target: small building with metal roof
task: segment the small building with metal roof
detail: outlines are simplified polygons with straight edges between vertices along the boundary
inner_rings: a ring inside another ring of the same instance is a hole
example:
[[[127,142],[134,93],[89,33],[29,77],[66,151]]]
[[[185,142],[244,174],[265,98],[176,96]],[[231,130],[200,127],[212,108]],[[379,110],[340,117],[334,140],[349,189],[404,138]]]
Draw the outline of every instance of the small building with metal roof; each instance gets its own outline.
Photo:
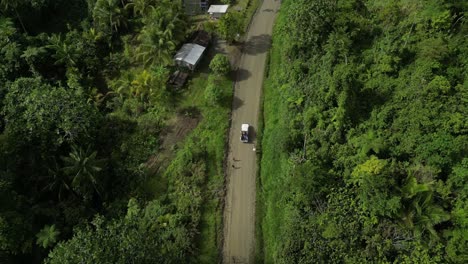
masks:
[[[206,48],[200,45],[193,43],[185,43],[181,48],[176,54],[174,57],[174,60],[177,65],[180,66],[189,68],[190,70],[194,70],[201,59],[202,56]]]
[[[208,14],[209,13],[211,18],[219,18],[226,13],[229,6],[230,5],[211,5],[208,10]]]

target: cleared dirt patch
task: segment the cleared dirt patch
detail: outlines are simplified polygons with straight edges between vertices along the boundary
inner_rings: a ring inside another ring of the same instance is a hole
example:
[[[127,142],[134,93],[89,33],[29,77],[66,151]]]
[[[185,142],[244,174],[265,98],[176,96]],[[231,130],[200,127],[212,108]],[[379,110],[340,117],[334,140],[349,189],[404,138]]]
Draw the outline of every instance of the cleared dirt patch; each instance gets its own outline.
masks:
[[[181,111],[176,116],[171,119],[167,121],[166,127],[162,130],[161,134],[161,138],[162,142],[156,155],[150,157],[146,164],[149,170],[150,175],[158,173],[161,168],[165,167],[172,157],[176,148],[178,142],[182,142],[185,138],[198,124],[201,119],[200,115],[196,111],[196,109],[189,109]]]

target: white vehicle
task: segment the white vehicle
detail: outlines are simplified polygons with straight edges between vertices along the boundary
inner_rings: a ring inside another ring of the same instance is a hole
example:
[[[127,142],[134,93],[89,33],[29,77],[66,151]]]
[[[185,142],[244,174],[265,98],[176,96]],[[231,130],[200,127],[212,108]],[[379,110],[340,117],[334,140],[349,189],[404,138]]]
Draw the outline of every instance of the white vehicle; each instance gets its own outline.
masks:
[[[246,143],[250,142],[249,141],[249,124],[242,124],[241,129],[241,136],[240,138],[241,142]]]

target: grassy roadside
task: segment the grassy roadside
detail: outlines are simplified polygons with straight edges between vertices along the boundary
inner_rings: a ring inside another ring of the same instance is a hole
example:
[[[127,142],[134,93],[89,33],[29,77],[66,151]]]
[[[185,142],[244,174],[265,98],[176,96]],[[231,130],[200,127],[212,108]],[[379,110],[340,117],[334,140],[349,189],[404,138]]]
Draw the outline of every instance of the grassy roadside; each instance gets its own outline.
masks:
[[[257,195],[256,202],[255,225],[255,263],[264,263],[263,253],[264,244],[262,230],[263,203],[262,193],[261,190],[262,186],[261,175],[262,145],[263,134],[264,126],[264,94],[262,93],[260,100],[260,104],[258,120],[258,131],[256,141],[257,139],[257,149],[259,150],[257,153],[257,166],[256,185]],[[268,52],[266,60],[266,67],[264,73],[264,80],[267,80],[269,73],[270,56],[270,52]],[[261,89],[264,90],[265,83]]]
[[[247,32],[249,26],[253,17],[253,16],[263,0],[246,0],[243,2],[246,2],[243,7],[244,13],[244,19],[245,17],[244,24],[244,31]]]
[[[194,135],[207,143],[208,165],[208,177],[205,190],[207,195],[202,211],[199,247],[200,245],[200,255],[199,257],[200,263],[214,263],[218,261],[219,248],[223,245],[219,245],[220,240],[219,238],[222,233],[222,217],[221,198],[224,182],[224,174],[223,167],[226,138],[228,134],[230,110],[233,93],[231,80],[224,78],[221,84],[224,92],[222,105],[203,109],[202,112],[204,119],[200,125],[199,135]]]
[[[281,82],[277,79],[281,74],[281,51],[282,45],[281,40],[275,38],[275,34],[273,34],[273,44],[269,54],[268,68],[264,84],[263,97],[263,128],[261,141],[262,149],[262,155],[260,163],[261,170],[259,180],[260,184],[257,194],[258,199],[257,220],[257,248],[256,259],[257,263],[274,263],[274,256],[278,251],[276,238],[280,236],[282,224],[286,210],[282,196],[282,190],[286,189],[288,185],[288,181],[284,176],[288,167],[288,158],[286,149],[286,141],[288,137],[287,124],[285,116],[287,112],[287,106],[281,94]],[[277,24],[281,22],[281,14],[277,19]]]
[[[263,203],[262,192],[260,191],[262,187],[261,174],[261,167],[260,165],[262,157],[262,152],[261,154],[262,147],[261,140],[262,140],[263,120],[263,112],[260,108],[260,114],[261,116],[258,121],[257,147],[258,151],[257,152],[257,166],[258,168],[256,178],[256,188],[257,192],[256,196],[255,217],[255,254],[254,259],[255,263],[264,263],[263,252],[264,245],[262,229]],[[263,101],[263,98],[260,100]]]
[[[264,98],[264,130],[262,140],[262,148],[261,173],[260,177],[261,185],[259,192],[261,215],[262,220],[259,223],[261,230],[261,236],[263,247],[263,255],[264,263],[272,263],[271,255],[276,252],[275,241],[278,235],[283,217],[284,209],[281,205],[282,200],[281,193],[277,190],[284,190],[282,186],[286,187],[286,180],[283,175],[288,161],[285,149],[287,134],[286,126],[284,121],[283,114],[286,110],[278,90],[272,81],[268,80],[265,85]],[[277,60],[278,54],[278,50],[273,50],[272,55],[272,72],[274,73],[279,61]]]
[[[202,188],[203,203],[201,207],[201,212],[199,228],[200,233],[196,239],[196,245],[199,250],[197,263],[216,263],[219,258],[219,237],[222,232],[221,196],[224,182],[223,166],[225,146],[225,142],[229,125],[230,108],[232,99],[232,81],[225,77],[221,77],[220,84],[223,88],[223,96],[220,105],[206,105],[204,97],[204,91],[207,84],[208,74],[204,73],[198,73],[192,80],[186,93],[180,104],[182,108],[196,107],[200,112],[202,119],[198,125],[181,145],[180,152],[184,152],[185,142],[197,141],[202,143],[206,157],[206,173],[204,186]]]
[[[219,251],[222,247],[221,243],[222,231],[222,205],[220,202],[222,198],[224,185],[224,176],[223,165],[225,154],[225,147],[226,137],[228,136],[229,122],[233,92],[233,82],[224,76],[219,84],[223,87],[223,96],[220,104],[215,106],[206,104],[204,98],[204,91],[207,84],[208,74],[201,72],[197,72],[193,77],[185,94],[183,94],[183,98],[179,103],[179,108],[199,108],[202,119],[198,125],[183,142],[179,143],[180,148],[175,155],[176,156],[184,152],[185,143],[190,144],[191,141],[196,140],[204,143],[206,155],[206,181],[203,188],[203,196],[204,201],[201,208],[201,212],[199,228],[200,233],[196,238],[196,245],[198,249],[198,255],[195,263],[217,263],[219,260]],[[245,20],[245,28],[247,29],[253,16],[262,0],[242,0],[241,2],[243,9]]]

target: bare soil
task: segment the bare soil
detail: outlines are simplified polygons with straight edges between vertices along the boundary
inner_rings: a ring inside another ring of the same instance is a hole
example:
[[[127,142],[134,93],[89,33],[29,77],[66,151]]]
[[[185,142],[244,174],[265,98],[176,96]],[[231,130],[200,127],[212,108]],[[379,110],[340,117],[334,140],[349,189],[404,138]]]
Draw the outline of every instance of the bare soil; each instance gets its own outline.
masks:
[[[183,141],[188,134],[196,127],[200,120],[200,117],[196,116],[191,116],[180,113],[175,116],[171,119],[167,121],[167,125],[163,130],[161,134],[162,142],[156,155],[150,157],[146,164],[149,169],[151,175],[159,172],[160,168],[165,167],[172,157],[177,143]]]

